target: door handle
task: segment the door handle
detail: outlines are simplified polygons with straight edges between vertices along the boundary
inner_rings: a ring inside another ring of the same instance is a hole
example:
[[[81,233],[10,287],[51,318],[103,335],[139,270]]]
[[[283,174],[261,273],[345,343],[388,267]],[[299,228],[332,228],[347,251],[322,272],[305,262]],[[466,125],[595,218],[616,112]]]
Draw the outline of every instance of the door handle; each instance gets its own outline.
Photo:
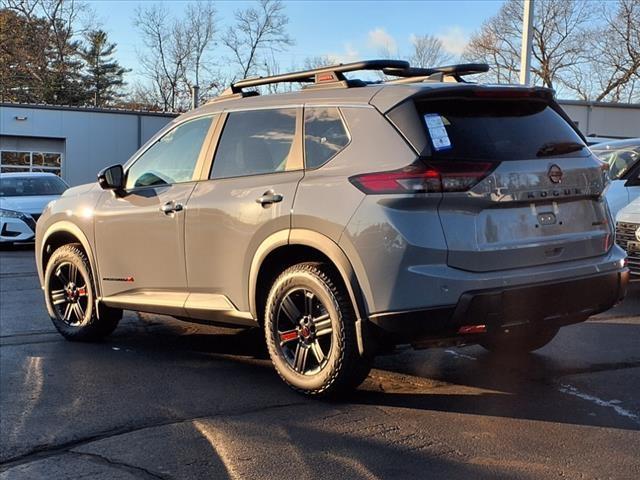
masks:
[[[280,202],[284,199],[283,195],[276,193],[272,190],[266,192],[260,197],[256,199],[256,202],[261,204],[263,206],[271,205],[271,204]]]
[[[178,212],[183,210],[183,205],[179,203],[175,203],[174,201],[171,201],[164,204],[160,207],[160,211],[165,214],[167,215],[173,213]]]

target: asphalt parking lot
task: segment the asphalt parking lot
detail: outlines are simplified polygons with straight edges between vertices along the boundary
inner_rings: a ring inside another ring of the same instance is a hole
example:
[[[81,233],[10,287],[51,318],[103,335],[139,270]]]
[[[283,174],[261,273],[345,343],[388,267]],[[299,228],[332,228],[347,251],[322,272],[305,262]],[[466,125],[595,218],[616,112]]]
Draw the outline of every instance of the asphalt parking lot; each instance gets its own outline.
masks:
[[[271,368],[259,332],[227,330],[188,324],[165,317],[128,313],[113,336],[99,344],[74,344],[61,339],[48,319],[36,275],[32,246],[0,251],[0,479],[77,478],[106,479],[259,478],[640,478],[640,285],[633,287],[622,306],[582,324],[565,328],[548,347],[520,359],[493,357],[477,346],[416,351],[405,349],[377,359],[373,372],[356,393],[338,403],[306,399],[288,389]]]

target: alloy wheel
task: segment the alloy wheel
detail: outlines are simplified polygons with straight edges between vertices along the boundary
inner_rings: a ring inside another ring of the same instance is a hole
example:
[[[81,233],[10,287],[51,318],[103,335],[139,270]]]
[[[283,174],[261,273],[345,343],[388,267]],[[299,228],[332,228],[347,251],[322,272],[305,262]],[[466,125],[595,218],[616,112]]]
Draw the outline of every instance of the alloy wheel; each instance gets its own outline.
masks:
[[[306,375],[314,375],[324,368],[328,361],[332,345],[332,322],[327,309],[319,298],[311,290],[304,288],[295,288],[285,294],[276,313],[277,342],[281,353],[291,368],[299,374]]]
[[[49,293],[52,305],[59,319],[69,326],[80,326],[85,322],[87,309],[89,300],[88,295],[87,281],[77,267],[77,266],[70,262],[62,262],[52,273],[52,277],[49,282],[50,288]]]

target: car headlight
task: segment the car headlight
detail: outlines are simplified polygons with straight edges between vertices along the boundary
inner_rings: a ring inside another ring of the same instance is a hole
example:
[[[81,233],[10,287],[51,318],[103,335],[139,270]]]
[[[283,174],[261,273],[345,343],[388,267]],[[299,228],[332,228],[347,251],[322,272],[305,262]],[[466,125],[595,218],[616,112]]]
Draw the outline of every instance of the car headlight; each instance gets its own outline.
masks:
[[[14,218],[23,219],[27,219],[31,216],[29,215],[21,212],[10,210],[0,208],[0,216],[3,217]]]

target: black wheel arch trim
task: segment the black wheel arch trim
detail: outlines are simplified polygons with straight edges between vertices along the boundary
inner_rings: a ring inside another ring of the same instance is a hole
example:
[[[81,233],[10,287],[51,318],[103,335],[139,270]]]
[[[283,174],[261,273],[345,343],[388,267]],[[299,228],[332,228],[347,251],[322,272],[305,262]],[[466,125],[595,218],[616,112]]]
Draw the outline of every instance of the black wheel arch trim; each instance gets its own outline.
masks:
[[[311,230],[295,229],[282,230],[273,234],[265,239],[255,252],[250,268],[248,292],[250,311],[254,318],[258,318],[256,297],[258,276],[263,263],[269,254],[278,248],[288,245],[297,245],[309,247],[319,251],[331,261],[338,271],[347,289],[348,294],[356,312],[356,324],[358,347],[361,354],[365,353],[366,336],[367,304],[353,266],[344,252],[337,243],[330,238],[320,233]]]
[[[38,255],[38,263],[41,274],[41,282],[44,282],[45,266],[44,262],[45,256],[45,250],[49,242],[50,238],[56,234],[63,233],[73,236],[82,246],[89,260],[94,277],[94,287],[96,291],[96,299],[100,299],[101,287],[99,279],[97,264],[89,241],[84,232],[76,225],[68,221],[56,222],[48,228],[43,236]]]

